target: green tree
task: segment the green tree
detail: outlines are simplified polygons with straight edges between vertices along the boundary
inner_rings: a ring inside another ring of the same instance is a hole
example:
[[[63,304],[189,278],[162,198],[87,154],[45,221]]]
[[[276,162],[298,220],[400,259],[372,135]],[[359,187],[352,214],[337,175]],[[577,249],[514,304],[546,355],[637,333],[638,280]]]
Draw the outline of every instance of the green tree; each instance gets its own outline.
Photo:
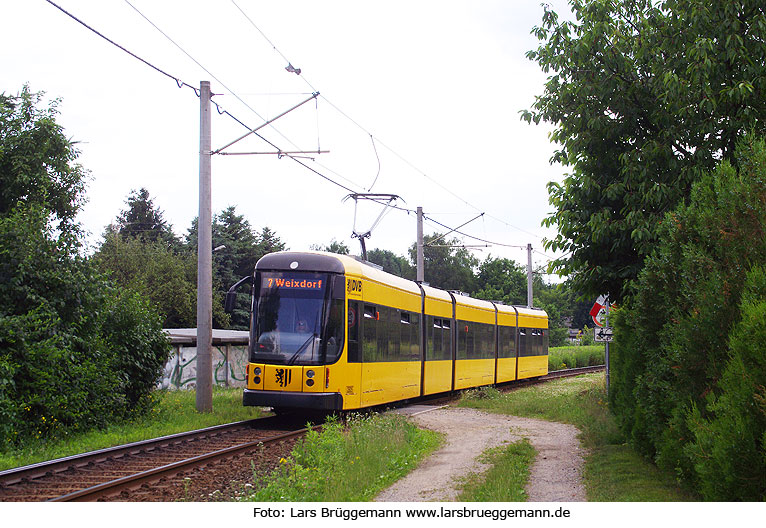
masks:
[[[405,257],[396,255],[391,250],[379,249],[375,248],[367,252],[368,261],[381,266],[385,272],[404,278],[412,280],[416,279],[416,270]]]
[[[241,215],[236,214],[235,207],[231,206],[213,218],[213,244],[216,248],[224,246],[213,253],[215,274],[225,291],[243,277],[253,275],[256,263],[265,253],[262,244],[262,237],[255,234],[249,222]],[[231,316],[230,328],[246,331],[249,327],[250,303],[250,292],[242,290],[237,296],[237,301]],[[268,238],[264,246],[278,245],[278,237],[267,228],[263,228]]]
[[[162,210],[155,206],[148,192],[144,187],[139,190],[132,190],[126,201],[127,208],[121,211],[116,220],[116,224],[108,226],[107,232],[113,231],[125,238],[133,238],[148,242],[162,242],[176,249],[180,249],[178,237],[173,233],[172,226],[164,219]]]
[[[594,303],[597,298],[587,298],[572,289],[572,285],[570,281],[566,281],[566,285],[570,292],[570,297],[572,305],[571,317],[572,317],[570,328],[582,328],[586,326],[594,326],[593,320],[590,314],[590,311]]]
[[[79,154],[74,145],[65,135],[62,128],[56,121],[58,100],[51,102],[47,108],[40,108],[44,93],[31,93],[29,87],[25,86],[17,96],[0,94],[0,215],[8,215],[20,204],[42,207],[47,210],[52,220],[57,221],[59,231],[70,231],[77,228],[74,219],[84,201],[85,184],[87,173],[80,165],[73,163]]]
[[[545,310],[549,318],[549,346],[562,346],[567,344],[568,330],[572,323],[577,306],[575,295],[566,283],[552,285],[544,283],[534,288],[534,305]]]
[[[257,253],[258,259],[267,254],[287,250],[286,245],[276,234],[276,233],[267,227],[263,227],[258,237],[257,246]]]
[[[213,266],[214,284],[214,325],[218,327],[245,330],[249,329],[250,305],[250,292],[241,289],[238,293],[234,309],[228,320],[223,313],[223,301],[229,288],[243,277],[252,275],[258,260],[266,254],[285,249],[285,245],[274,231],[265,226],[258,234],[254,231],[249,221],[242,215],[237,214],[235,206],[231,206],[213,216],[212,231]],[[194,255],[195,263],[197,258],[198,221],[196,217],[187,232],[185,246],[188,253]]]
[[[501,258],[494,258],[490,255],[480,264],[477,279],[478,290],[472,293],[476,298],[498,301],[507,305],[526,305],[527,299],[527,277],[526,268],[509,259]]]
[[[322,251],[339,254],[348,255],[350,254],[350,250],[348,246],[342,241],[338,241],[333,238],[329,245],[310,245],[311,249],[317,251]]]
[[[443,236],[435,234],[433,235],[424,235],[424,280],[432,286],[447,290],[456,290],[468,293],[475,291],[476,283],[475,270],[479,263],[478,259],[471,254],[461,243],[458,239],[445,240]],[[415,265],[417,256],[417,249],[414,243],[409,250],[410,261]]]
[[[216,273],[224,285],[233,284],[244,276],[253,274],[255,264],[261,256],[258,251],[258,240],[249,222],[241,215],[236,214],[235,207],[231,206],[213,217],[213,246],[215,250],[213,254],[216,269]]]
[[[736,140],[749,131],[763,132],[766,121],[766,64],[755,58],[766,56],[766,8],[760,0],[710,3],[704,0],[570,0],[576,22],[562,21],[547,7],[540,27],[533,29],[542,46],[527,53],[549,75],[544,92],[522,117],[531,122],[547,121],[556,127],[551,136],[559,146],[552,159],[571,170],[562,183],[549,183],[550,202],[556,209],[543,224],[557,227],[558,233],[546,246],[568,254],[554,262],[554,267],[573,281],[576,289],[590,296],[608,293],[614,301],[629,293],[645,258],[658,243],[657,227],[666,213],[689,195],[692,183],[722,159],[732,159]]]
[[[115,233],[108,233],[93,257],[94,264],[105,273],[119,286],[140,292],[151,301],[162,316],[162,324],[164,328],[187,328],[196,326],[197,274],[196,254],[175,252],[162,241],[148,242],[138,238],[124,237]],[[221,303],[221,293],[217,291],[213,298],[220,302],[214,302],[214,322],[217,327],[224,327],[229,320],[219,307]]]

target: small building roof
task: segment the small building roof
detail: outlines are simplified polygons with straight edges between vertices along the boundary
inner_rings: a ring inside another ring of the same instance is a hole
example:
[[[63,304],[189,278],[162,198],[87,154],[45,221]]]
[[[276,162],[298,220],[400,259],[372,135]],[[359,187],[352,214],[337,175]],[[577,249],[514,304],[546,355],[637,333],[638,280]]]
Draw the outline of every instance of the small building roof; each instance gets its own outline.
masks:
[[[212,331],[212,345],[247,345],[249,341],[249,332],[245,331],[214,329]],[[181,328],[179,329],[162,329],[168,336],[172,345],[185,344],[196,345],[197,337],[197,328]]]

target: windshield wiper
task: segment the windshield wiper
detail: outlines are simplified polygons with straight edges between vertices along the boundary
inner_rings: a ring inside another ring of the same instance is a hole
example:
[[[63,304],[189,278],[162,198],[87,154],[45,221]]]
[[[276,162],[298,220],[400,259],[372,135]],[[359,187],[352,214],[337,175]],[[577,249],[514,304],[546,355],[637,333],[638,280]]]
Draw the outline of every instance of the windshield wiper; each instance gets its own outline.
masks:
[[[291,357],[287,364],[288,366],[293,364],[294,362],[300,354],[313,340],[319,336],[315,333],[309,336],[309,337],[298,349]]]

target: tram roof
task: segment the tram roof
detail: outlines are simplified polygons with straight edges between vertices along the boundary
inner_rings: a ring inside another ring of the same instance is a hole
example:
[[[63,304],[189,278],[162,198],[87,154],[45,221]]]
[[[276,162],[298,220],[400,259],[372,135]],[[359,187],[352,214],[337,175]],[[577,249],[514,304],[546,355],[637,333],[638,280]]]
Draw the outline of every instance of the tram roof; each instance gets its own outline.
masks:
[[[261,258],[256,265],[256,269],[294,269],[298,271],[304,270],[340,273],[350,273],[369,280],[373,280],[406,291],[419,294],[420,290],[416,282],[402,278],[384,271],[378,266],[352,256],[320,251],[285,251],[268,254]],[[547,313],[542,309],[519,306],[510,306],[474,298],[454,291],[454,297],[457,304],[474,308],[494,311],[496,306],[498,311],[511,315],[516,313],[520,316],[547,319]],[[423,289],[429,298],[451,302],[451,294],[426,284],[422,284]]]

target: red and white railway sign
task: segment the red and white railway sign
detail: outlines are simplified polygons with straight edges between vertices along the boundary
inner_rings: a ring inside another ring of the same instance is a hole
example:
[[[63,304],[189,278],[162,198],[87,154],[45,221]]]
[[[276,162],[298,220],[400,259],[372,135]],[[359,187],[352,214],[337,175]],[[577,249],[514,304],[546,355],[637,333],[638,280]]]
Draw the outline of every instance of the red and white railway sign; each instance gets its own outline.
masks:
[[[606,296],[600,295],[589,312],[596,326],[601,327],[605,327],[606,323],[606,306],[608,301]]]

